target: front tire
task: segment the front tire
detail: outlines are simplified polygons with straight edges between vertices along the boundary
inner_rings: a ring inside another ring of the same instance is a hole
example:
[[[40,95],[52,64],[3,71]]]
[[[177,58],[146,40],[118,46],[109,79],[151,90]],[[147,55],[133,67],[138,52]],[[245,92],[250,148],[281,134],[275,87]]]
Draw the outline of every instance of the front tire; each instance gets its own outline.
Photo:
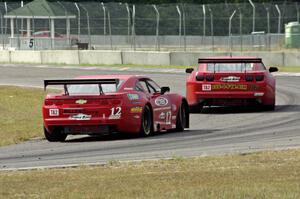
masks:
[[[44,134],[46,139],[50,142],[61,142],[65,141],[65,140],[67,136],[67,134],[63,134],[61,128],[54,128],[52,132],[49,132],[44,126]]]
[[[140,136],[145,137],[151,135],[152,131],[153,133],[152,126],[153,126],[152,123],[153,123],[152,120],[152,116],[151,109],[147,104],[144,108],[142,115],[141,121]]]

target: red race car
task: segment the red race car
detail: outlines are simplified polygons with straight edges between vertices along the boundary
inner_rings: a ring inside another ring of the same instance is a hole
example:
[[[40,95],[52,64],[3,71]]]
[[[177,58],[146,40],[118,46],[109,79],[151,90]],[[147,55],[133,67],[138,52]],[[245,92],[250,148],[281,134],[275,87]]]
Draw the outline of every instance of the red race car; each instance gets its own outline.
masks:
[[[44,84],[45,90],[48,85],[63,85],[64,91],[59,94],[48,94],[45,98],[43,108],[44,134],[48,141],[64,141],[68,134],[108,134],[113,132],[134,133],[138,133],[142,136],[147,136],[154,132],[164,131],[174,129],[181,131],[189,127],[189,116],[188,103],[184,97],[175,93],[170,93],[170,87],[161,87],[151,79],[145,76],[123,75],[99,75],[97,76],[84,76],[73,79],[51,80],[44,80]]]
[[[270,73],[278,71],[277,67],[271,67],[267,70],[263,63],[261,58],[235,57],[218,57],[216,58],[207,58],[198,60],[199,65],[196,71],[192,68],[186,69],[186,73],[192,73],[187,77],[186,88],[186,95],[190,108],[191,112],[199,112],[205,106],[221,106],[244,105],[261,105],[265,108],[271,110],[275,109],[275,78]]]

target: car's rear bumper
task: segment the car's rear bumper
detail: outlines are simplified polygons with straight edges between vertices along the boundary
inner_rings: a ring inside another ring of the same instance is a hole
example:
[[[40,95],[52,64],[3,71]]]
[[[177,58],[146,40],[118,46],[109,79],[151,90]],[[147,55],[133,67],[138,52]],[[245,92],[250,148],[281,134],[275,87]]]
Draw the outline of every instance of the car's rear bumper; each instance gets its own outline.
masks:
[[[257,92],[249,91],[240,91],[220,92],[221,91],[213,92],[215,91],[207,92],[200,92],[202,91],[193,93],[193,101],[190,101],[189,105],[194,106],[192,105],[203,104],[207,104],[212,105],[217,104],[215,105],[220,105],[224,104],[224,105],[228,104],[232,105],[236,104],[237,105],[245,104],[255,102],[262,102],[263,99],[265,95],[265,92],[261,91],[255,91]]]
[[[133,115],[128,117],[119,119],[111,119],[99,117],[95,117],[88,120],[71,120],[68,118],[44,118],[44,124],[45,128],[51,132],[51,129],[58,127],[64,128],[64,133],[69,134],[99,134],[114,131],[132,133],[136,133],[140,131],[141,120]]]

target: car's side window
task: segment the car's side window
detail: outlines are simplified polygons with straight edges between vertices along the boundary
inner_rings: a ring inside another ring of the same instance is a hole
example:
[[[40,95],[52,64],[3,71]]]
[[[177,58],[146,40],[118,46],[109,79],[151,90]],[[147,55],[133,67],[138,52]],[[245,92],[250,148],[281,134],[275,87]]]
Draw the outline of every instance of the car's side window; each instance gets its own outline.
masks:
[[[141,81],[137,81],[136,83],[135,90],[142,92],[148,92],[148,89],[145,83],[146,82],[139,80]]]
[[[151,93],[155,93],[160,92],[160,88],[155,82],[151,80],[147,80],[148,86],[149,88]]]

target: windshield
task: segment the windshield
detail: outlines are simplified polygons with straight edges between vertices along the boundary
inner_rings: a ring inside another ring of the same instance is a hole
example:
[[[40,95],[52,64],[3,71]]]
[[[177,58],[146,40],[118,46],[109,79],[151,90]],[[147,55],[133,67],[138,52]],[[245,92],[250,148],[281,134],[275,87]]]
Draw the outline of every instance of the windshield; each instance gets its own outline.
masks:
[[[261,71],[266,69],[262,63],[208,63],[207,66],[207,71],[216,72],[236,72],[253,71]]]
[[[118,85],[114,84],[90,84],[68,85],[67,88],[69,95],[91,95],[98,95],[102,93],[110,93],[116,92],[118,91],[120,86],[123,82],[125,80],[119,80],[119,81]],[[102,88],[102,92],[101,91]]]

